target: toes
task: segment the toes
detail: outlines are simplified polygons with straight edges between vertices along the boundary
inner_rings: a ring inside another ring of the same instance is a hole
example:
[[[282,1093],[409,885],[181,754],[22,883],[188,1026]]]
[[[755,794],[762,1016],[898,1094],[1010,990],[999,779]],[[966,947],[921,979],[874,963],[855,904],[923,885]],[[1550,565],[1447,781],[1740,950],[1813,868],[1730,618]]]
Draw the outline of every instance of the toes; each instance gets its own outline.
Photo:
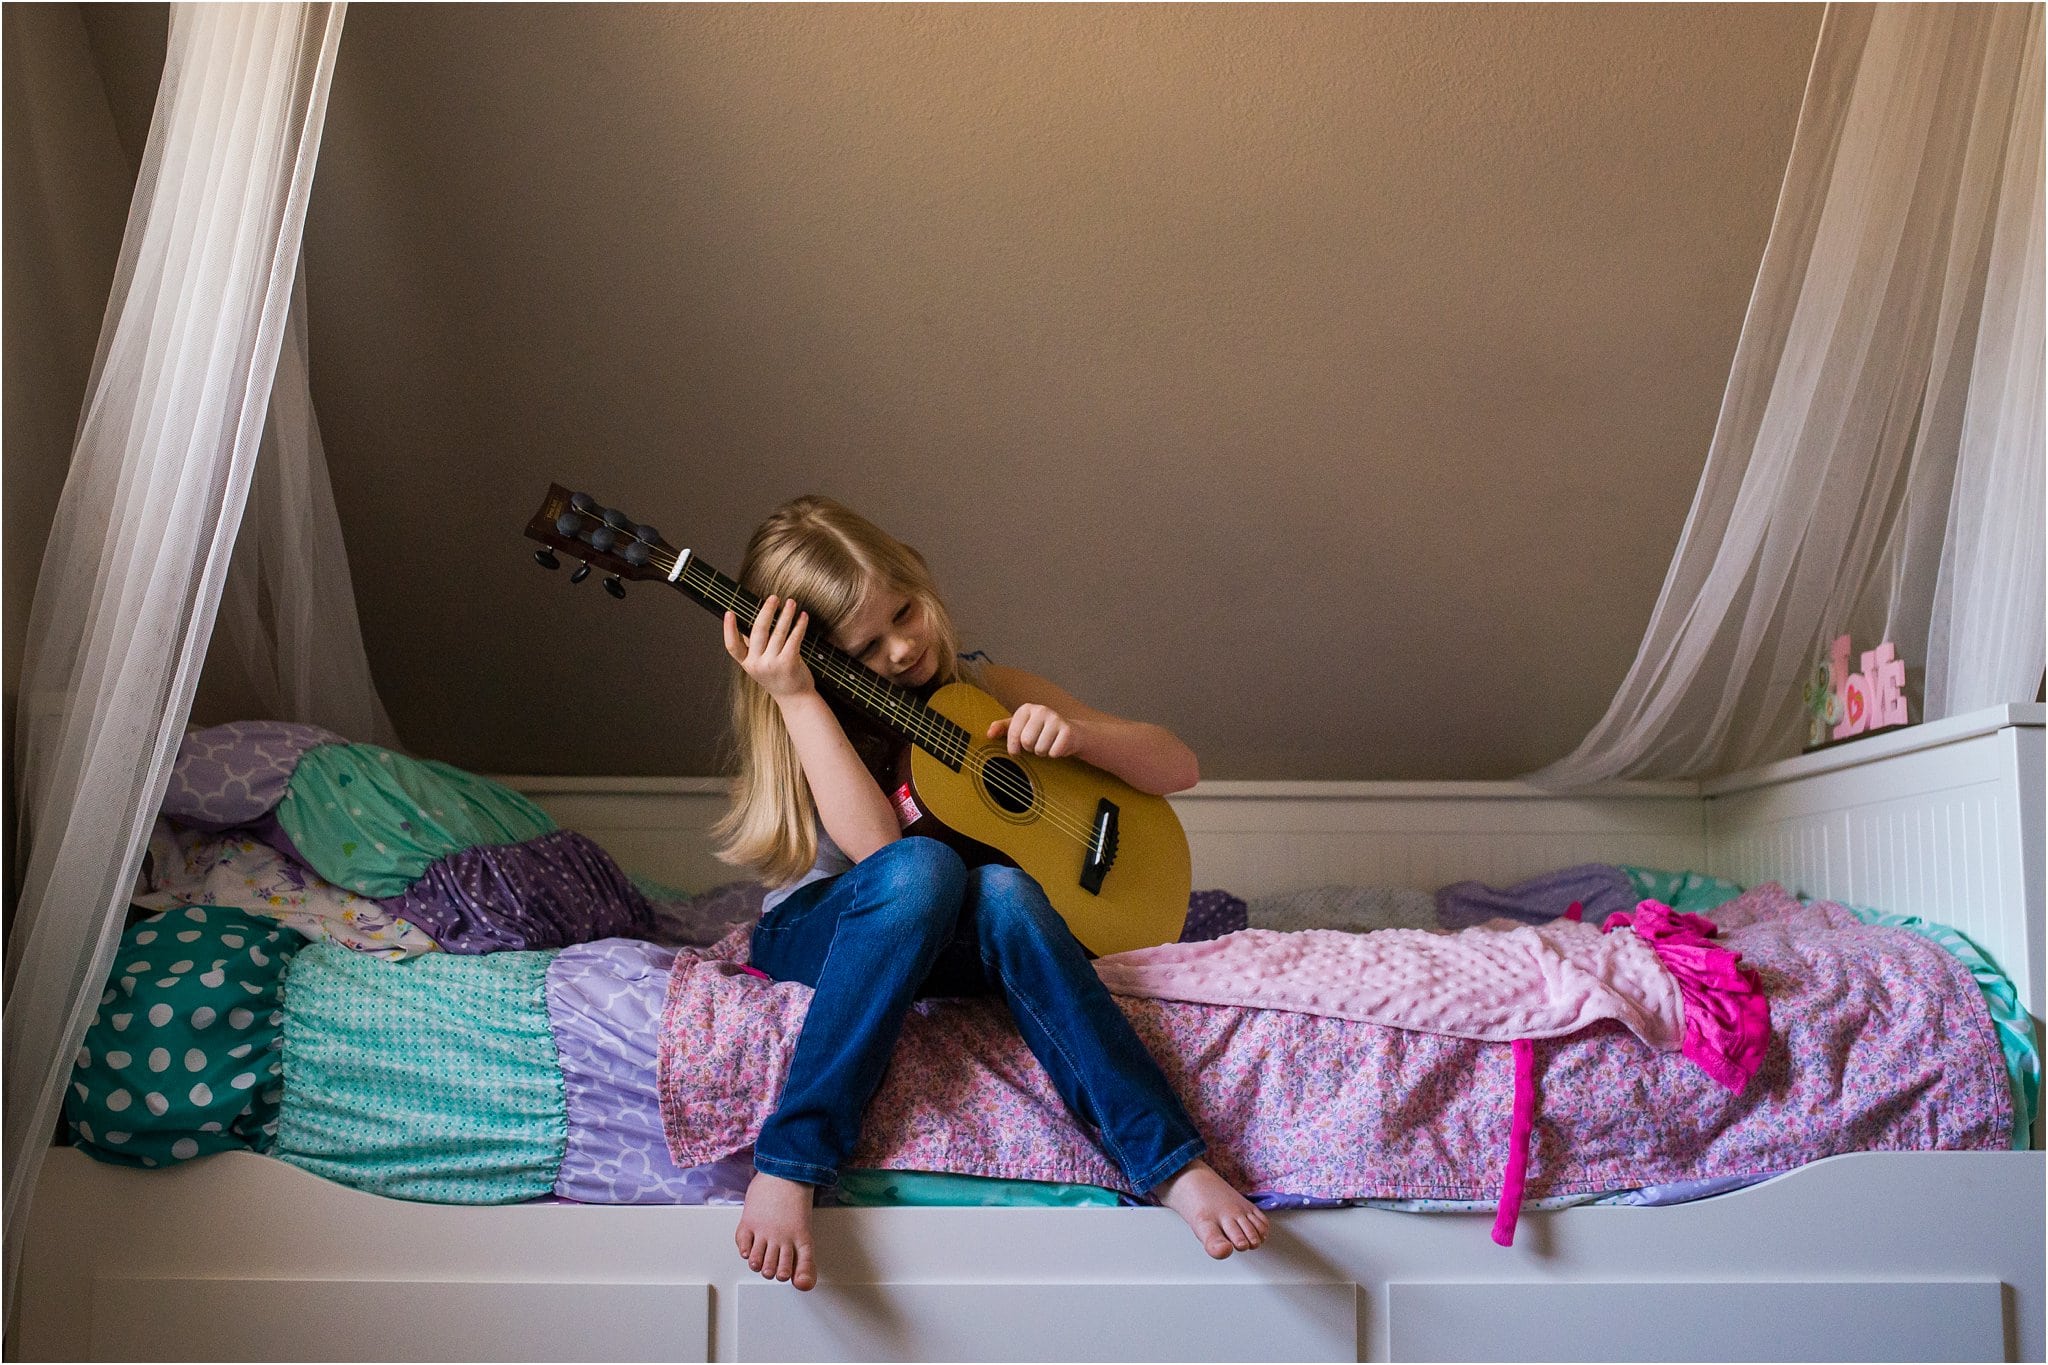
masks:
[[[739,1253],[743,1259],[750,1257],[755,1239],[754,1231],[743,1223],[736,1229],[735,1244]]]
[[[786,1282],[790,1280],[793,1272],[795,1257],[793,1248],[784,1244],[778,1250],[772,1277],[776,1280]]]
[[[793,1283],[797,1289],[807,1291],[814,1287],[816,1279],[811,1246],[808,1242],[798,1243]]]
[[[1212,1258],[1220,1260],[1228,1257],[1232,1251],[1232,1242],[1217,1223],[1204,1222],[1198,1230],[1206,1251]]]

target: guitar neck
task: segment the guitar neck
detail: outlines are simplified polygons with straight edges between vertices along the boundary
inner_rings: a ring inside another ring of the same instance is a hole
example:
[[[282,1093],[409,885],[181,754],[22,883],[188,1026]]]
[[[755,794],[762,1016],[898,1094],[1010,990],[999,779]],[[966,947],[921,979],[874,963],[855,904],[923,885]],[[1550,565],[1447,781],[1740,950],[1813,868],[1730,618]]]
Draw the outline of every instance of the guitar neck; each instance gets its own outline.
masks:
[[[964,729],[932,710],[916,695],[884,678],[828,642],[806,634],[799,652],[818,680],[885,729],[922,749],[958,772],[973,741]],[[740,584],[686,551],[680,569],[671,582],[686,596],[719,617],[732,610],[742,636],[750,632],[762,607],[759,599]]]

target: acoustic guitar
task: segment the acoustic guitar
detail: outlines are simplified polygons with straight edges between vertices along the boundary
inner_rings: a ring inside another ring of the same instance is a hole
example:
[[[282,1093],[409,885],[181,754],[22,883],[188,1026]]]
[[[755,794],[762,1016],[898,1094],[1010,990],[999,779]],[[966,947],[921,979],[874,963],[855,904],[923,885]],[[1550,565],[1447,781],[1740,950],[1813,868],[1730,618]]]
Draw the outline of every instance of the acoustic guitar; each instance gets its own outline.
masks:
[[[1006,743],[986,738],[991,723],[1010,714],[996,698],[971,684],[955,681],[923,699],[876,673],[824,640],[807,634],[799,651],[819,684],[881,729],[906,741],[907,773],[893,796],[906,831],[921,834],[932,820],[967,840],[994,848],[1038,881],[1077,939],[1097,956],[1174,941],[1184,926],[1191,880],[1188,844],[1172,805],[1080,760],[1008,753]],[[560,568],[556,550],[579,562],[571,583],[602,571],[606,592],[623,599],[625,580],[668,583],[717,617],[732,610],[743,636],[755,621],[760,599],[686,549],[673,548],[656,530],[583,494],[553,484],[525,534],[543,545],[534,557],[544,568]]]

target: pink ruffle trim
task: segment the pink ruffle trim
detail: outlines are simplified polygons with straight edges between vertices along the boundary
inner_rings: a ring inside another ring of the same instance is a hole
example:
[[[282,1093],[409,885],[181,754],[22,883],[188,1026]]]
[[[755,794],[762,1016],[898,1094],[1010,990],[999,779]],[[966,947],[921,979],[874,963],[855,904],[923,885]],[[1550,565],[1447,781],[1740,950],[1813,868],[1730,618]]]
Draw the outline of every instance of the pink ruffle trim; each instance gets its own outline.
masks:
[[[1740,965],[1740,954],[1707,941],[1719,932],[1715,923],[1701,916],[1678,912],[1659,902],[1644,899],[1633,912],[1616,912],[1603,921],[1603,932],[1626,926],[1650,946],[1678,984],[1685,1007],[1682,1052],[1716,1081],[1739,1094],[1763,1063],[1770,1036],[1770,1007],[1756,972]]]

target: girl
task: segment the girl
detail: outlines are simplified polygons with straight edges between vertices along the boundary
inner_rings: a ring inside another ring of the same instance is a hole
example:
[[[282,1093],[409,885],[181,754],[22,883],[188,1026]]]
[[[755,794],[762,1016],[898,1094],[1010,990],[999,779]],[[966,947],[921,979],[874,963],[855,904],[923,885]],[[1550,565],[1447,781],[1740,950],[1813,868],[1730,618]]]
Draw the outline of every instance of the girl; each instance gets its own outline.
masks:
[[[851,1152],[912,1000],[923,996],[999,994],[1069,1109],[1093,1128],[1132,1188],[1177,1211],[1216,1259],[1261,1245],[1268,1221],[1201,1159],[1205,1149],[1191,1120],[1036,881],[1012,866],[968,866],[948,844],[903,834],[883,783],[892,779],[894,746],[822,697],[798,651],[815,611],[832,644],[894,682],[923,694],[962,675],[956,636],[921,556],[834,500],[810,495],[781,506],[751,537],[739,578],[763,603],[746,638],[729,611],[723,620],[724,646],[742,670],[732,697],[740,764],[733,806],[719,827],[724,859],[753,869],[773,887],[752,940],[752,964],[778,980],[799,980],[815,990],[776,1112],[763,1124],[735,1243],[752,1270],[808,1291],[816,1282],[810,1221],[814,1186],[832,1183]],[[1168,794],[1197,781],[1195,755],[1167,730],[1094,711],[1042,678],[990,663],[976,680],[1014,713],[988,730],[1013,752],[1082,759],[1149,793]]]

